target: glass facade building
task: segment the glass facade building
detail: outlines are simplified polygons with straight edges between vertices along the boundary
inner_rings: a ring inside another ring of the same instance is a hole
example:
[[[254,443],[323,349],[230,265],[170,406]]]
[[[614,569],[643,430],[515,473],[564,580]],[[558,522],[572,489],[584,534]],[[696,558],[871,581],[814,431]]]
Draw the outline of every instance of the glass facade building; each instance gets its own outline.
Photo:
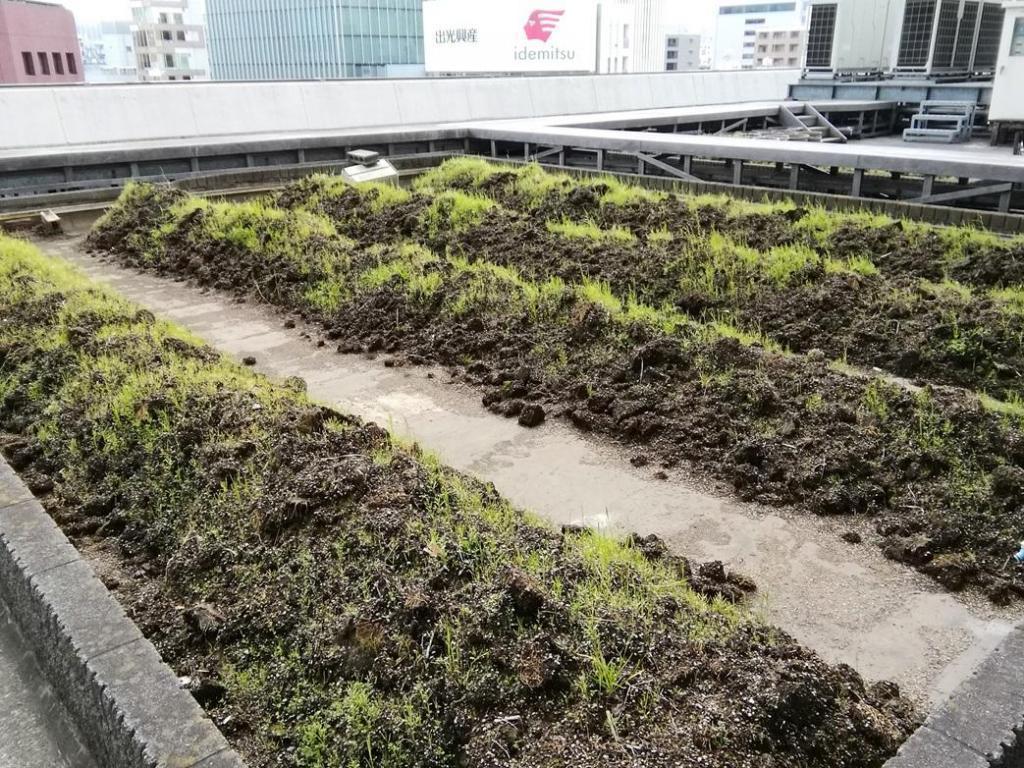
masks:
[[[212,78],[216,80],[297,80],[422,75],[424,58],[421,0],[207,0],[207,28]]]

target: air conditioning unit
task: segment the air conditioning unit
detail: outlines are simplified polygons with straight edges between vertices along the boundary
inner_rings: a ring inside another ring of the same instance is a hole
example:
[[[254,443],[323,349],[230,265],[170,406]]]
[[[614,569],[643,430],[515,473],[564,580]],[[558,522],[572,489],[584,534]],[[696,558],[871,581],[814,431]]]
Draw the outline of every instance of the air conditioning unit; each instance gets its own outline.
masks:
[[[904,0],[811,0],[806,51],[805,68],[809,77],[825,75],[868,75],[890,72],[895,64],[895,48]]]
[[[905,4],[895,69],[898,74],[924,76],[962,75],[992,73],[996,63],[1004,16],[1002,2],[983,2],[979,0],[902,0]]]

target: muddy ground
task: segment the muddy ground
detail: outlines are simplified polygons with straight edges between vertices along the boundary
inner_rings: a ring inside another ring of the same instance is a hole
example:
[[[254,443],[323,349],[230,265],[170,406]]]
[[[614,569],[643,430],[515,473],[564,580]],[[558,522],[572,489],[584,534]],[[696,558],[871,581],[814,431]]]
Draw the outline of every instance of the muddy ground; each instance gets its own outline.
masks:
[[[380,190],[332,189],[326,180],[296,184],[271,204],[245,208],[206,207],[170,192],[146,191],[130,198],[94,233],[91,243],[130,264],[184,276],[296,310],[325,327],[325,340],[345,352],[387,353],[392,364],[431,361],[459,367],[466,379],[483,389],[487,407],[530,426],[550,415],[562,416],[581,429],[608,435],[635,448],[636,464],[686,465],[730,483],[741,498],[801,506],[820,515],[869,515],[886,541],[885,554],[921,569],[951,589],[980,588],[1000,603],[1024,596],[1021,568],[1007,562],[1021,536],[1024,441],[1012,398],[1002,411],[985,406],[972,390],[928,383],[921,390],[847,370],[816,345],[804,354],[783,354],[770,339],[689,306],[645,304],[648,294],[670,295],[693,270],[693,257],[683,274],[667,270],[632,238],[569,238],[526,221],[520,212],[432,190],[388,200]],[[610,205],[594,200],[595,190],[549,194],[538,204],[543,220],[581,206],[609,229],[647,210],[642,227],[664,229],[667,208],[684,209],[680,200]],[[791,244],[791,227],[809,214],[736,215],[699,205],[691,219],[729,230],[732,240],[764,246],[765,238]],[[853,263],[851,223],[840,223],[828,235],[851,253],[819,258],[845,259],[846,269],[823,274],[850,283],[881,280],[881,269],[911,275],[911,258],[903,251],[878,254],[868,269]],[[918,287],[952,301],[975,299],[942,278],[942,270],[958,269],[988,291],[996,286],[987,270],[963,265],[989,263],[993,253],[960,245],[961,260],[926,269],[934,280]],[[769,303],[761,289],[767,274],[778,291],[777,257],[740,256],[747,272],[732,276],[746,290],[743,308]],[[936,232],[872,225],[871,233],[916,244],[946,242]],[[626,287],[604,268],[621,269],[623,249],[631,249],[636,274]],[[720,251],[705,254],[713,264],[736,264],[727,248],[724,262]],[[515,247],[505,235],[535,226]],[[822,262],[788,272],[789,277],[825,268]],[[824,297],[831,283],[809,280]]]
[[[453,472],[417,449],[398,446],[383,429],[309,402],[299,379],[277,386],[227,361],[183,331],[91,285],[23,244],[0,239],[0,449],[67,533],[86,549],[136,621],[251,765],[508,766],[880,766],[915,726],[916,716],[893,684],[866,685],[848,666],[831,667],[779,631],[763,626],[735,605],[754,585],[714,564],[697,565],[672,556],[655,537],[621,543],[583,529],[551,530],[512,508],[490,487]]]

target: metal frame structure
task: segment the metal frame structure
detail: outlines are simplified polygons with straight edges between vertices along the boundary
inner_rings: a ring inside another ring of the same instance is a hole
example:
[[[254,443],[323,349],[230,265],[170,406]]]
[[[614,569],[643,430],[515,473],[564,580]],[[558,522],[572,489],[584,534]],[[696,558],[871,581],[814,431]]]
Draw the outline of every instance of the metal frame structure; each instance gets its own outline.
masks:
[[[165,142],[155,146],[114,145],[71,152],[31,153],[0,153],[0,208],[26,205],[33,196],[80,191],[116,190],[128,180],[215,179],[265,168],[301,173],[339,166],[351,149],[368,149],[409,164],[435,162],[438,156],[462,153],[535,161],[558,167],[630,172],[646,176],[892,200],[955,205],[1000,212],[1024,210],[1024,166],[999,156],[930,147],[878,147],[869,142],[786,141],[745,138],[730,133],[757,126],[783,125],[787,114],[796,117],[805,105],[843,137],[892,132],[899,106],[886,101],[824,102],[802,105],[789,101],[600,114],[532,120],[488,121],[413,129],[366,129],[327,135],[213,139],[198,144],[193,141]]]

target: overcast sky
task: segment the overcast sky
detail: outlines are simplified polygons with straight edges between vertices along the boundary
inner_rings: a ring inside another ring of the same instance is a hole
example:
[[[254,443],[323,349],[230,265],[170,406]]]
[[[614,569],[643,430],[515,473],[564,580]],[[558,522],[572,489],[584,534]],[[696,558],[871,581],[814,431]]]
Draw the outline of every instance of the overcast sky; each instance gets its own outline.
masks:
[[[715,0],[669,0],[667,23],[695,32],[710,33],[714,15]],[[57,0],[74,12],[80,23],[88,23],[105,20],[130,20],[129,0]]]

